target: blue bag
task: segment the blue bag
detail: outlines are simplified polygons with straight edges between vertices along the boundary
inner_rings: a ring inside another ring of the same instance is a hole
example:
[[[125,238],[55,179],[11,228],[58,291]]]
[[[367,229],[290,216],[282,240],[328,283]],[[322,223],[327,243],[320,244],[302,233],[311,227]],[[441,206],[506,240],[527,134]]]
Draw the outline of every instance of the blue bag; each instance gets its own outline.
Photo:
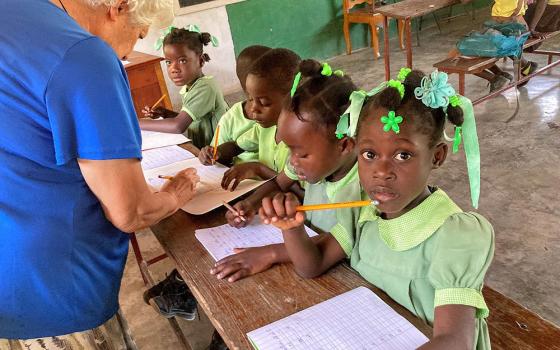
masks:
[[[493,21],[488,21],[484,23],[486,28],[483,32],[472,32],[457,43],[457,48],[462,55],[480,57],[506,57],[510,56],[521,57],[523,46],[530,34],[524,25],[516,22],[500,23]]]

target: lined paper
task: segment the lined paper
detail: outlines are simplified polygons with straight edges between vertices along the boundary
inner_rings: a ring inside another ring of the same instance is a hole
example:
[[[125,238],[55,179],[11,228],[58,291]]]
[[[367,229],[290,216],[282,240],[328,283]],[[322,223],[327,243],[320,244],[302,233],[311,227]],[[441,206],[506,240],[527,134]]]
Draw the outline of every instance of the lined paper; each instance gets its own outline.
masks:
[[[426,337],[408,321],[392,309],[370,290],[365,287],[359,287],[253,331],[246,334],[256,349],[263,350],[309,350],[313,349],[368,350],[378,349],[393,350],[415,349],[428,341]]]
[[[177,162],[193,158],[195,158],[194,154],[176,145],[171,146],[163,147],[144,151],[142,153],[142,161],[141,163],[143,170],[148,170],[168,165]]]
[[[157,148],[185,143],[191,141],[182,134],[177,134],[156,132],[150,131],[141,130],[142,144],[142,150],[145,150]]]
[[[268,225],[262,224],[256,219],[249,225],[243,228],[238,229],[227,224],[211,228],[196,230],[195,235],[212,257],[217,261],[234,254],[233,249],[238,248],[258,247],[272,244],[283,243],[282,231],[272,225]],[[317,235],[317,233],[309,228],[305,227],[306,231],[310,237]]]

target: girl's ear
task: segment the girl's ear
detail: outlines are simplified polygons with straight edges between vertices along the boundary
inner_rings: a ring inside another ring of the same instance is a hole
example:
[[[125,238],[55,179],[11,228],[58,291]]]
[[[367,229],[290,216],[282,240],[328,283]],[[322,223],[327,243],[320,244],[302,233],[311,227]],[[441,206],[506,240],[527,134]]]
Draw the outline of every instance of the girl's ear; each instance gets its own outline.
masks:
[[[351,137],[345,136],[343,138],[337,141],[338,142],[338,146],[341,154],[345,155],[354,152],[356,144],[355,139]]]
[[[203,55],[202,53],[199,57],[200,68],[201,66],[202,68],[205,64],[206,63],[204,59]]]
[[[443,165],[448,153],[448,146],[446,143],[442,142],[435,146],[435,148],[432,161],[432,169],[436,169]]]

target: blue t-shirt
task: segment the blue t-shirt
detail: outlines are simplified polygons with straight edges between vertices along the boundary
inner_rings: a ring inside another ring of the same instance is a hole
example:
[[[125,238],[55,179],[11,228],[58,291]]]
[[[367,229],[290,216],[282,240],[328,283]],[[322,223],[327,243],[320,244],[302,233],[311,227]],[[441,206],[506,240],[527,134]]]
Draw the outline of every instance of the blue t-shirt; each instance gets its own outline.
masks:
[[[64,12],[47,0],[3,0],[0,17],[0,338],[30,338],[60,335],[94,328],[112,317],[118,309],[118,293],[128,249],[128,236],[112,225],[105,217],[100,203],[88,187],[79,169],[77,158],[98,160],[141,157],[141,138],[125,71],[115,53],[104,41],[86,32]]]

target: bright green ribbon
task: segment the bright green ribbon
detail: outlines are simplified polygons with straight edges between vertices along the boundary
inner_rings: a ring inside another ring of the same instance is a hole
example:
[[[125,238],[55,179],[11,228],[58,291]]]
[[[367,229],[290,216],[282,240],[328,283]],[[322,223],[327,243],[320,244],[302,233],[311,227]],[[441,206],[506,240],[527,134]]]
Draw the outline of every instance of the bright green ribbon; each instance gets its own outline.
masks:
[[[405,94],[405,88],[401,81],[397,80],[389,80],[387,83],[387,85],[394,88],[398,90],[400,95],[401,99],[403,99]]]
[[[345,134],[349,137],[354,137],[356,132],[360,114],[364,103],[367,98],[375,95],[386,87],[387,85],[385,82],[367,92],[363,90],[355,90],[350,96],[350,105],[342,115],[337,126],[336,133],[338,138],[342,138]]]
[[[176,28],[177,27],[171,26],[167,27],[162,33],[162,34],[157,40],[154,46],[156,50],[160,50],[162,48],[164,39],[172,30]]]
[[[476,127],[476,124],[472,102],[467,98],[460,96],[464,117],[464,121],[459,132],[462,133],[463,145],[465,152],[470,187],[471,199],[473,207],[478,208],[480,193],[480,152]]]
[[[170,26],[164,30],[161,36],[157,40],[154,46],[156,50],[160,50],[162,48],[164,39],[172,30],[176,28],[177,27],[171,26]],[[196,33],[201,34],[201,31],[199,26],[195,24],[190,24],[183,28],[191,32],[195,32]],[[218,47],[219,45],[219,40],[214,36],[212,34],[210,39],[213,47]]]
[[[398,74],[397,80],[404,82],[406,78],[411,72],[412,71],[410,68],[404,67],[406,68],[401,68]]]
[[[453,140],[452,152],[455,153],[457,153],[462,140],[461,132],[462,128],[461,126],[456,126]]]
[[[290,93],[290,97],[292,97],[294,96],[301,79],[302,74],[300,73],[302,72],[298,72],[294,78],[293,84]]]

